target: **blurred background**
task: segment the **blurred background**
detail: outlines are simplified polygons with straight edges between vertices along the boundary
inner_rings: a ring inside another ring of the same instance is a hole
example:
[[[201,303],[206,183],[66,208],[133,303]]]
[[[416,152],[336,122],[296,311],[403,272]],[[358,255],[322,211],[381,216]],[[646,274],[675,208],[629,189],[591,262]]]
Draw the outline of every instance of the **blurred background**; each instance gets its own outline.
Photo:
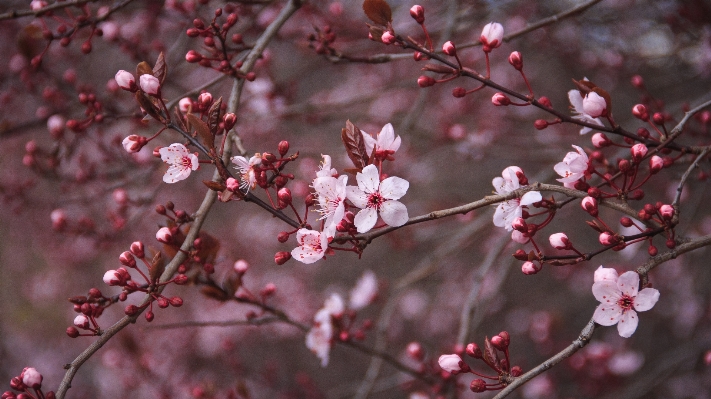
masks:
[[[99,25],[104,36],[90,38],[88,29],[78,31],[66,48],[53,41],[38,68],[30,67],[31,59],[45,50],[42,29],[56,31],[71,18],[64,12],[41,18],[0,19],[0,110],[0,199],[0,380],[6,383],[29,365],[43,373],[45,390],[56,389],[69,362],[96,338],[67,338],[65,331],[76,315],[67,299],[98,287],[106,296],[120,293],[102,282],[103,272],[119,267],[118,256],[137,239],[158,250],[155,232],[167,222],[154,207],[169,201],[190,214],[198,209],[213,171],[207,164],[184,181],[169,186],[160,180],[166,166],[151,154],[153,147],[181,141],[175,132],[166,132],[136,155],[124,152],[120,141],[130,133],[150,137],[161,128],[155,121],[144,122],[132,94],[117,89],[111,81],[119,69],[132,71],[140,60],[152,63],[163,50],[170,70],[162,94],[172,101],[220,76],[218,72],[185,62],[185,52],[202,49],[202,40],[184,34],[197,16],[208,21],[225,2],[167,1],[129,2]],[[532,107],[493,107],[491,88],[457,99],[450,94],[455,87],[474,88],[478,83],[464,78],[422,89],[416,85],[423,65],[398,48],[369,40],[360,1],[314,1],[307,2],[286,24],[256,66],[256,80],[245,84],[236,129],[248,153],[276,151],[278,141],[287,140],[300,158],[287,169],[297,177],[290,185],[300,211],[323,154],[331,155],[338,171],[351,166],[339,137],[347,119],[373,135],[389,122],[404,143],[385,172],[408,180],[411,188],[401,200],[413,216],[472,202],[492,193],[491,180],[510,164],[523,168],[530,181],[555,182],[553,168],[575,144],[591,151],[590,134],[581,137],[576,126],[563,124],[536,131],[533,121],[553,118]],[[280,267],[273,262],[276,251],[292,251],[296,239],[280,244],[275,236],[289,227],[250,203],[215,203],[203,229],[220,241],[214,280],[227,280],[239,258],[251,264],[243,283],[255,293],[270,282],[278,287],[270,303],[305,325],[333,292],[346,296],[366,269],[374,272],[379,282],[379,299],[358,313],[357,324],[368,318],[375,323],[362,344],[378,348],[416,368],[404,352],[409,342],[420,342],[430,362],[451,351],[458,340],[479,343],[505,329],[511,334],[511,361],[527,371],[576,339],[597,305],[591,291],[594,270],[601,264],[621,272],[633,270],[648,258],[645,244],[603,254],[577,266],[546,267],[535,276],[523,275],[512,253],[522,247],[492,223],[493,208],[404,228],[372,241],[361,257],[345,251],[308,266],[292,260]],[[143,319],[123,330],[80,369],[69,393],[70,398],[225,398],[240,385],[253,398],[403,398],[415,392],[436,395],[386,363],[377,368],[366,353],[335,344],[326,369],[304,344],[304,333],[290,325],[156,328],[178,322],[243,320],[254,307],[210,299],[193,286],[170,286],[165,294],[184,298],[182,308],[158,309],[152,324]],[[683,116],[683,110],[711,98],[711,5],[703,1],[663,1],[603,0],[580,13],[512,39],[491,53],[492,81],[526,94],[526,84],[506,60],[511,51],[520,51],[536,97],[547,96],[557,111],[567,112],[572,79],[588,78],[611,94],[614,119],[631,132],[644,125],[630,115],[632,106],[642,101],[670,114],[669,129]],[[711,398],[711,371],[704,357],[711,344],[708,250],[702,249],[661,265],[651,273],[651,281],[662,294],[657,306],[641,315],[639,328],[630,340],[619,337],[614,327],[598,329],[590,345],[512,395],[524,398]],[[448,38],[456,42],[463,65],[485,71],[484,52],[463,46],[477,41],[485,23],[501,22],[507,35],[584,3],[580,1],[423,1],[427,25],[437,48]],[[685,186],[678,235],[693,237],[711,233],[711,215],[706,205],[707,186],[702,173]],[[587,216],[575,202],[562,210],[538,241],[551,255],[546,236],[563,230],[583,252],[598,249],[597,234],[584,223]],[[232,2],[240,20],[233,29],[250,45],[279,12],[284,1]],[[686,161],[653,176],[637,209],[647,202],[671,202]],[[329,27],[337,37],[331,46],[350,58],[400,53],[388,63],[362,63],[318,54],[308,37]],[[81,93],[101,102],[103,121],[78,132],[48,128],[48,119],[57,114],[63,121],[85,119]],[[422,31],[407,13],[413,2],[391,0],[394,31],[423,41]],[[692,120],[679,142],[688,145],[708,145],[708,118]],[[123,304],[108,308],[98,321],[104,329],[123,316]],[[224,79],[206,88],[216,98],[229,96],[232,83]],[[0,13],[28,9],[28,1],[4,1]],[[52,211],[66,216],[63,232],[53,228]],[[115,2],[97,1],[86,5],[94,15]],[[621,215],[604,209],[602,218],[615,227]],[[465,303],[473,309],[465,330],[460,326]],[[608,159],[627,156],[629,150],[607,148]],[[644,90],[630,84],[634,75],[644,78]],[[460,397],[492,397],[463,390]],[[91,53],[82,54],[82,44],[90,39]],[[664,251],[662,238],[654,241]]]

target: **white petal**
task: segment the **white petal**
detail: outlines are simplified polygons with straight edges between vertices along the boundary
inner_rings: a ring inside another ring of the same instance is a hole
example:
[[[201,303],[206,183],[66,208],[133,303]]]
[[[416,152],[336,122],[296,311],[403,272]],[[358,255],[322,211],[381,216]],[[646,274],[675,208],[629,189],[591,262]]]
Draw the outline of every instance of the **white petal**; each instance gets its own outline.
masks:
[[[294,259],[305,264],[311,264],[317,261],[323,257],[324,253],[322,252],[312,250],[312,249],[301,246],[292,250],[291,254]]]
[[[192,170],[196,170],[199,168],[199,164],[198,157],[194,154],[190,154],[189,157],[191,161],[191,164]]]
[[[628,338],[634,333],[638,325],[638,317],[637,313],[633,310],[628,310],[622,314],[617,326],[618,332],[621,337]]]
[[[365,143],[366,151],[369,156],[372,154],[377,142],[371,135],[361,130],[361,133],[363,137]]]
[[[593,320],[597,323],[604,326],[609,326],[613,325],[617,323],[622,315],[622,308],[621,308],[615,304],[611,306],[604,304],[600,304],[596,309],[593,316]]]
[[[495,226],[500,227],[505,227],[505,217],[504,204],[502,203],[497,206],[495,213],[493,217],[493,222]]]
[[[409,219],[407,210],[406,206],[398,201],[390,200],[383,203],[380,208],[380,215],[385,223],[391,226],[396,227],[404,225]]]
[[[593,294],[598,301],[605,305],[609,305],[616,304],[621,295],[619,290],[615,281],[606,280],[602,280],[594,283],[592,289]]]
[[[378,135],[378,144],[381,149],[387,150],[390,145],[394,140],[395,136],[394,135],[394,130],[391,124],[389,123],[383,127]]]
[[[174,183],[186,179],[190,175],[191,171],[190,169],[182,166],[171,165],[166,172],[163,177],[163,181],[167,183]]]
[[[386,149],[391,151],[395,152],[400,148],[401,144],[401,140],[400,136],[397,136],[393,142],[388,146],[390,147]]]
[[[359,188],[364,192],[370,194],[378,191],[379,184],[380,184],[378,168],[374,165],[369,165],[364,168],[362,172],[357,173],[356,178]]]
[[[501,177],[496,177],[492,180],[492,184],[499,195],[504,195],[508,193],[504,190],[505,184],[505,180]]]
[[[569,176],[570,168],[568,164],[564,162],[560,162],[555,165],[554,166],[554,171],[561,176],[565,178],[565,177]]]
[[[624,294],[634,297],[638,294],[639,280],[639,276],[636,272],[628,271],[619,276],[617,282],[617,286],[619,290]]]
[[[660,294],[658,290],[651,288],[646,288],[641,290],[634,299],[634,306],[635,310],[642,312],[651,309],[657,302],[659,298]]]
[[[574,112],[581,114],[583,113],[583,98],[579,91],[574,89],[575,90],[570,90],[568,93],[568,97],[570,102],[574,109]]]
[[[526,193],[522,196],[520,201],[520,205],[530,205],[536,202],[538,202],[542,200],[542,196],[539,192],[535,191],[531,191]]]
[[[234,163],[237,167],[241,169],[245,169],[249,168],[249,164],[246,158],[242,156],[235,156],[231,158],[232,163]]]
[[[368,195],[361,190],[357,187],[353,186],[347,186],[346,189],[346,196],[350,202],[357,207],[363,209],[367,207]]]
[[[409,182],[406,180],[398,177],[392,176],[394,177],[389,177],[382,181],[380,185],[380,192],[382,196],[386,199],[395,200],[399,199],[406,194],[409,187]]]
[[[337,189],[338,185],[338,179],[328,176],[326,177],[318,177],[314,179],[313,183],[313,187],[319,196],[319,198],[324,197],[329,200],[338,196]]]
[[[377,221],[377,211],[372,208],[367,208],[359,211],[355,216],[354,221],[354,225],[356,226],[359,233],[364,233],[368,231],[373,228]]]

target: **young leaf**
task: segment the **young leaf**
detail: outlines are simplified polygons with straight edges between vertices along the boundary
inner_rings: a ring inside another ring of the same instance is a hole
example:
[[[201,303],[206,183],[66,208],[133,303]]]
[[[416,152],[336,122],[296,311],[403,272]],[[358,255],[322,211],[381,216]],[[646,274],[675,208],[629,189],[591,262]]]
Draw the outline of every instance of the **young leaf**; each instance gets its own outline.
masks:
[[[161,275],[165,269],[164,264],[162,257],[161,252],[157,252],[151,262],[149,269],[149,276],[152,281],[156,281]]]
[[[356,168],[361,169],[368,165],[369,158],[365,146],[365,142],[362,136],[361,130],[358,128],[348,120],[346,123],[346,128],[342,129],[341,137],[349,157]]]
[[[142,91],[138,91],[135,93],[135,97],[140,106],[146,111],[146,113],[158,121],[165,122],[159,111],[159,108],[154,104],[153,100],[146,95]]]
[[[222,191],[226,190],[226,186],[223,184],[218,182],[207,180],[203,180],[203,184],[213,191]]]
[[[208,112],[208,126],[210,130],[214,135],[215,133],[216,135],[220,120],[220,115],[222,100],[222,96],[215,101],[213,103],[210,108]]]
[[[375,23],[383,26],[387,26],[392,20],[392,12],[390,7],[385,0],[365,0],[363,4],[363,9],[366,15],[369,19]]]
[[[157,78],[162,85],[166,77],[167,73],[167,65],[165,62],[164,54],[165,53],[161,52],[158,57],[156,62],[152,70],[152,74]]]
[[[214,148],[214,137],[209,128],[207,124],[199,118],[193,114],[187,114],[186,116],[191,127],[196,130],[199,136],[202,140],[206,147],[210,148],[210,149]]]
[[[141,75],[148,74],[152,75],[153,74],[153,70],[152,69],[148,63],[144,61],[142,61],[137,65],[136,70],[136,78],[140,78]]]

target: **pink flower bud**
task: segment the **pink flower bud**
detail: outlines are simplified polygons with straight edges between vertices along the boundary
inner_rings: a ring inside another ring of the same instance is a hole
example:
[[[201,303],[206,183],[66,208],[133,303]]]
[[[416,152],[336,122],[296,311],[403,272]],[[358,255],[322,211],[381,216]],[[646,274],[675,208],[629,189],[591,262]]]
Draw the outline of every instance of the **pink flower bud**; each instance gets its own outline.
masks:
[[[54,230],[60,231],[65,228],[67,223],[66,219],[66,215],[63,209],[56,209],[51,212],[50,217],[52,222],[52,226]]]
[[[141,89],[147,94],[155,96],[159,95],[160,89],[160,82],[155,76],[148,74],[142,74],[139,79]]]
[[[273,283],[267,283],[264,287],[260,292],[260,296],[267,297],[273,295],[276,291],[276,285]]]
[[[509,98],[503,93],[498,92],[500,93],[495,93],[492,97],[492,103],[496,106],[508,106],[511,102]]]
[[[203,58],[203,56],[199,53],[193,50],[190,50],[186,53],[185,58],[188,63],[195,63],[200,62]]]
[[[450,373],[455,373],[461,371],[460,363],[462,360],[460,356],[455,354],[450,354],[446,355],[441,355],[438,360],[438,363],[441,369]]]
[[[131,73],[124,70],[120,70],[115,74],[115,79],[117,83],[122,89],[130,91],[134,91],[136,87],[135,86],[135,78]]]
[[[280,189],[279,190],[277,194],[278,198],[278,199],[288,205],[292,202],[292,195],[290,189],[289,189],[285,187]]]
[[[618,278],[618,272],[613,268],[604,268],[603,266],[599,266],[599,267],[594,273],[594,282],[607,281],[611,281],[616,282]]]
[[[76,327],[84,329],[88,329],[89,327],[89,320],[87,316],[83,315],[79,315],[77,316],[76,316],[73,322],[73,323]]]
[[[136,241],[131,244],[130,249],[131,253],[137,257],[142,259],[145,255],[144,250],[144,246],[142,242],[140,241]]]
[[[170,244],[172,241],[172,234],[169,228],[167,227],[162,227],[157,231],[156,235],[156,239],[160,242],[166,244]]]
[[[519,51],[513,51],[509,56],[508,60],[511,65],[517,70],[522,70],[523,66],[522,55]]]
[[[226,186],[229,191],[235,192],[239,190],[240,185],[239,181],[231,177],[226,180]]]
[[[25,385],[34,389],[40,389],[43,378],[41,374],[34,368],[29,367],[25,368],[21,374],[22,381]]]
[[[423,75],[418,78],[417,82],[419,86],[419,87],[424,88],[432,86],[437,82],[431,77],[424,75]]]
[[[124,286],[131,278],[127,271],[123,268],[120,268],[116,270],[110,270],[105,273],[103,277],[103,281],[108,285],[113,286]]]
[[[619,241],[615,238],[615,236],[608,232],[604,232],[599,235],[599,243],[605,246],[615,244]]]
[[[406,348],[406,352],[409,357],[415,360],[422,361],[424,358],[425,353],[420,343],[418,342],[410,342],[407,346]]]
[[[503,26],[499,23],[492,22],[488,24],[484,27],[480,37],[480,39],[483,45],[483,51],[489,52],[501,45],[503,39],[504,31]]]
[[[225,130],[230,130],[236,123],[236,115],[233,113],[226,113],[223,118],[224,126]]]
[[[487,385],[485,380],[479,378],[471,381],[470,386],[470,390],[475,393],[479,393],[484,392],[487,390]]]
[[[608,146],[612,143],[607,136],[603,133],[595,133],[592,137],[592,144],[597,148],[603,148]]]
[[[114,201],[118,205],[123,206],[127,205],[129,201],[128,196],[126,190],[121,188],[116,188],[112,193],[112,197]]]
[[[641,161],[647,153],[648,149],[646,145],[639,143],[631,147],[630,151],[633,159],[633,161],[637,163]]]
[[[186,98],[181,99],[179,102],[179,108],[181,112],[186,113],[189,111],[192,105],[192,101],[191,99],[186,97]]]
[[[136,261],[132,253],[128,251],[124,251],[119,257],[119,260],[122,265],[132,268],[136,268]]]
[[[211,94],[207,92],[203,93],[201,93],[198,98],[198,103],[202,109],[206,109],[209,107],[213,100],[213,98]]]
[[[640,88],[644,87],[644,82],[643,78],[639,75],[634,75],[631,79],[631,84],[636,88]]]
[[[385,44],[390,44],[395,43],[396,39],[396,38],[390,31],[386,31],[382,34],[381,39],[381,41]]]
[[[674,214],[674,209],[671,205],[665,204],[666,205],[662,205],[659,209],[659,212],[663,219],[667,220],[671,220]]]
[[[650,158],[649,162],[650,172],[651,174],[655,174],[659,172],[664,166],[664,162],[662,158],[656,155],[655,155]]]
[[[604,98],[598,94],[594,92],[589,92],[583,100],[583,112],[593,118],[597,118],[601,116],[605,116],[607,112],[607,106],[606,102]]]
[[[242,274],[246,273],[249,268],[249,265],[245,260],[241,259],[237,261],[236,261],[234,265],[234,269],[238,274]]]
[[[443,45],[442,49],[445,54],[451,56],[456,56],[456,50],[455,45],[450,41],[446,41]]]
[[[527,233],[517,230],[513,230],[511,234],[511,239],[516,242],[522,244],[523,244],[527,243],[530,239],[529,235]]]
[[[581,206],[583,210],[584,210],[593,216],[597,216],[598,212],[598,203],[596,199],[592,197],[588,196],[586,196],[581,202]]]
[[[452,94],[455,98],[462,98],[467,95],[466,89],[465,89],[462,87],[457,87],[453,89]]]
[[[534,127],[538,130],[542,130],[548,127],[549,123],[545,120],[541,119],[539,119],[534,122]]]
[[[536,274],[539,270],[535,265],[533,262],[527,261],[522,266],[522,272],[527,275],[531,275]]]
[[[649,117],[646,107],[642,104],[638,104],[633,107],[632,112],[633,116],[643,121],[648,121]]]
[[[557,249],[560,250],[570,249],[572,246],[566,234],[562,233],[554,233],[549,238],[550,245]]]
[[[282,252],[277,252],[275,255],[275,263],[278,265],[282,265],[292,258],[290,253],[285,251],[280,251]]]
[[[478,345],[474,343],[469,343],[466,347],[465,351],[467,355],[473,358],[478,359],[483,358],[482,353]]]
[[[62,137],[65,127],[66,119],[60,115],[56,114],[49,117],[47,121],[47,127],[50,134],[54,139],[58,139]]]
[[[523,218],[519,217],[517,217],[512,223],[512,228],[515,230],[522,232],[528,232],[528,228],[527,224]]]
[[[505,344],[505,340],[500,336],[499,335],[495,335],[489,340],[493,347],[499,350],[504,351],[508,345]]]
[[[121,142],[126,152],[131,153],[135,153],[141,150],[148,142],[146,138],[142,136],[134,135],[129,135]]]
[[[48,3],[46,1],[40,0],[32,0],[30,4],[30,7],[32,11],[37,11],[47,6]]]
[[[410,12],[411,17],[419,24],[423,24],[425,20],[424,12],[424,8],[420,5],[415,5],[411,7]]]
[[[665,121],[665,118],[663,114],[658,112],[656,113],[654,113],[652,117],[653,122],[658,125],[663,125]]]

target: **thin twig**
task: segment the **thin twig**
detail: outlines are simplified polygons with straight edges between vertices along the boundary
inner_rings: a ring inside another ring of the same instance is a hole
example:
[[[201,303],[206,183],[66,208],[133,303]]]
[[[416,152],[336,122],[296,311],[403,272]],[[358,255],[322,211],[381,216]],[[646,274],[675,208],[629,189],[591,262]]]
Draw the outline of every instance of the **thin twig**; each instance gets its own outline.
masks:
[[[257,326],[274,323],[275,322],[282,321],[277,317],[265,317],[261,318],[243,320],[217,321],[206,321],[202,322],[196,321],[190,321],[174,323],[170,323],[157,325],[148,325],[143,327],[144,330],[161,329],[172,329],[194,327],[221,327],[244,326]]]
[[[687,169],[681,179],[676,190],[676,195],[672,205],[676,210],[677,215],[679,211],[679,202],[681,198],[683,187],[689,177],[691,173],[698,165],[701,160],[711,151],[711,147],[707,147],[706,149],[699,154],[691,165]]]

